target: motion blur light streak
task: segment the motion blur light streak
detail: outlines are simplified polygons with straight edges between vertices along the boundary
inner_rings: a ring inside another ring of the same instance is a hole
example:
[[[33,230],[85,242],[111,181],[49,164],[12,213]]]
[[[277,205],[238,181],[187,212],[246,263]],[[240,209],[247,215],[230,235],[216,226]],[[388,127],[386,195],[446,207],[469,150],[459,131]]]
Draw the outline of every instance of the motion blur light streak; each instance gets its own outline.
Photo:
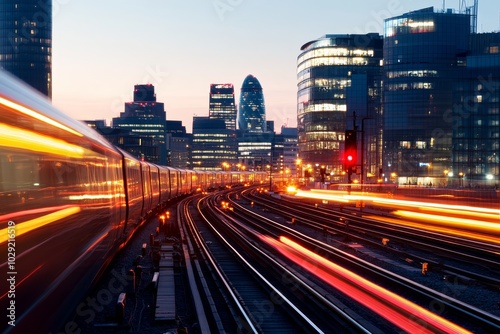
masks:
[[[16,230],[16,237],[54,222],[61,219],[66,218],[77,213],[81,211],[80,207],[76,206],[68,208],[55,212],[21,223],[15,224]],[[7,242],[8,238],[7,228],[3,228],[5,229],[0,230],[0,243]]]
[[[411,211],[401,210],[397,210],[392,213],[402,217],[423,221],[428,221],[434,223],[438,223],[467,229],[471,229],[475,231],[489,232],[499,234],[500,232],[500,223],[494,223],[477,220],[447,216],[438,215],[422,213]]]
[[[73,206],[67,205],[61,205],[63,206],[47,207],[18,211],[8,214],[0,216],[0,221],[6,221],[15,219],[18,217],[25,217],[29,215],[42,214],[40,213],[49,212],[60,210],[70,207],[74,207]]]
[[[414,201],[384,198],[377,194],[354,194],[348,195],[343,191],[335,191],[312,189],[309,191],[298,191],[296,195],[298,197],[303,197],[317,199],[348,202],[351,201],[362,200],[367,202],[371,202],[378,205],[393,208],[398,207],[413,208],[417,208],[421,210],[431,210],[443,213],[447,213],[460,214],[477,217],[479,216],[485,219],[490,219],[494,222],[500,221],[500,210],[491,208],[466,206],[462,205],[456,205],[419,201]]]
[[[397,225],[410,227],[422,230],[426,230],[432,232],[455,236],[461,238],[469,238],[467,239],[493,244],[500,245],[500,238],[497,236],[493,236],[470,232],[462,230],[455,229],[443,227],[439,227],[435,225],[427,225],[422,223],[412,222],[404,220],[385,217],[382,218],[378,216],[364,216],[364,218]]]
[[[46,116],[42,115],[35,111],[20,105],[4,98],[0,97],[0,104],[15,110],[31,117],[39,120],[49,124],[66,131],[80,137],[83,137],[83,135],[76,131],[58,122],[53,120]]]
[[[65,157],[81,159],[85,153],[84,149],[76,145],[69,144],[64,141],[35,133],[27,130],[20,129],[4,124],[0,124],[0,132],[2,135],[2,139],[0,143],[0,146],[32,151],[39,153],[46,153]]]
[[[483,213],[476,211],[455,210],[444,208],[421,207],[420,209],[424,211],[433,211],[450,215],[457,215],[483,219],[498,223],[500,222],[500,213],[497,214],[493,213]]]
[[[345,195],[339,195],[337,196],[332,194],[328,195],[322,194],[315,194],[309,191],[298,190],[295,196],[300,197],[304,197],[316,199],[325,199],[340,202],[348,203],[349,201],[346,197]]]
[[[312,273],[319,276],[333,287],[341,291],[369,308],[405,331],[412,333],[472,333],[465,329],[377,285],[350,271],[337,265],[318,255],[286,237],[280,236],[281,243],[267,236],[265,240],[283,254]]]
[[[21,280],[15,284],[16,288],[16,289],[27,279],[30,277],[42,267],[44,265],[39,265],[38,267],[33,270]],[[0,296],[0,300],[4,298],[10,291],[9,289],[8,291],[4,293],[4,294]]]

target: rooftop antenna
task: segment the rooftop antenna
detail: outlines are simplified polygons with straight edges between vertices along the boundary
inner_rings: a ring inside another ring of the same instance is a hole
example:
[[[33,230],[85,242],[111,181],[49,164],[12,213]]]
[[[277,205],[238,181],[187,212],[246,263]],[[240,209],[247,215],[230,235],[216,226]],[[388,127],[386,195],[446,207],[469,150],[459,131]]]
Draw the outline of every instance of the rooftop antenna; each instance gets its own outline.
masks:
[[[477,24],[478,4],[478,0],[474,0],[474,4],[471,6],[467,6],[467,2],[466,0],[462,0],[460,1],[459,12],[463,14],[465,14],[463,13],[470,15],[471,22],[470,23],[470,29],[471,33],[477,33]]]
[[[472,7],[468,7],[468,9],[471,9],[471,32],[473,33],[477,33],[477,25],[478,7],[478,0],[474,0],[474,4]]]

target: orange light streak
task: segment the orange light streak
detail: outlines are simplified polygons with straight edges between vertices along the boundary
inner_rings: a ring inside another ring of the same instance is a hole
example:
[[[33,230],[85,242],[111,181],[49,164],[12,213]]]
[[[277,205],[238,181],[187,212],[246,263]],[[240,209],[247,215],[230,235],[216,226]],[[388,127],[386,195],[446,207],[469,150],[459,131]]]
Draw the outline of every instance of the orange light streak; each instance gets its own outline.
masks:
[[[56,121],[33,110],[23,106],[11,101],[4,98],[0,97],[0,104],[15,110],[19,112],[49,124],[66,131],[80,137],[83,137],[83,135],[76,131]]]
[[[315,194],[308,191],[306,191],[298,190],[295,196],[300,197],[304,197],[316,199],[324,199],[341,202],[347,203],[350,201],[344,197],[346,196],[344,195],[340,196],[330,195],[324,196],[326,195],[320,194]]]
[[[61,205],[63,206],[51,207],[45,207],[41,208],[33,209],[18,211],[0,216],[0,221],[6,221],[15,219],[19,217],[37,214],[43,213],[51,211],[60,210],[65,208],[72,207],[73,206],[67,205]]]
[[[298,191],[296,196],[316,199],[340,201],[348,202],[351,201],[361,200],[382,206],[393,208],[401,207],[408,208],[417,208],[420,210],[436,211],[440,213],[469,216],[490,220],[495,223],[500,221],[500,210],[490,208],[466,206],[462,205],[455,205],[418,201],[403,200],[379,197],[381,195],[373,194],[353,194],[349,195],[342,191],[334,191],[311,189],[311,191]]]
[[[36,218],[25,222],[16,224],[15,229],[16,238],[21,235],[29,232],[33,230],[37,229],[61,219],[66,218],[77,213],[81,211],[81,208],[77,206],[74,206]],[[6,242],[8,239],[8,228],[3,228],[5,229],[0,230],[0,243]]]
[[[387,217],[382,218],[378,216],[364,216],[364,218],[375,220],[386,223],[388,223],[420,229],[443,234],[451,235],[462,238],[466,238],[483,242],[487,243],[500,245],[500,238],[488,235],[475,233],[466,231],[432,225],[425,225],[425,224]]]
[[[477,220],[462,218],[430,214],[416,212],[412,211],[401,210],[397,210],[392,213],[395,215],[416,220],[424,221],[468,229],[472,229],[476,231],[500,233],[500,222],[494,223]]]
[[[280,242],[268,237],[263,237],[265,241],[272,245],[283,254],[312,273],[317,275],[332,286],[374,311],[403,330],[412,333],[434,333],[438,332],[447,333],[472,333],[465,329],[407,300],[381,287],[346,269],[331,262],[289,239],[282,236]]]
[[[30,131],[17,128],[4,124],[0,124],[0,132],[2,135],[2,139],[0,143],[0,146],[32,151],[37,152],[52,154],[64,157],[78,158],[82,158],[86,151],[81,147],[76,145],[70,144],[64,141]]]

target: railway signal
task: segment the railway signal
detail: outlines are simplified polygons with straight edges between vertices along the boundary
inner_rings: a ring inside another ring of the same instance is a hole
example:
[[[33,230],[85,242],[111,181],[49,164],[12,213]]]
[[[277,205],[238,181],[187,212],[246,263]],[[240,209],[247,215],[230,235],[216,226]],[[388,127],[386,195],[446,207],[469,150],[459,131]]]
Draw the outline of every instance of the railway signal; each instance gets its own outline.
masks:
[[[344,157],[344,166],[348,176],[348,184],[352,183],[351,176],[353,172],[356,172],[357,154],[357,145],[356,130],[346,130],[345,133]]]

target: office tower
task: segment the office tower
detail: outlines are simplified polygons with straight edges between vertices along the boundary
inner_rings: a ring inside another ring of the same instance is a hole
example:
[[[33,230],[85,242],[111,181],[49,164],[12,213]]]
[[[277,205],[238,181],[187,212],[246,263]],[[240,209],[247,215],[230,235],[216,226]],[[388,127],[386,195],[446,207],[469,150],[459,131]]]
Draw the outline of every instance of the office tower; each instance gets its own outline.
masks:
[[[191,161],[194,170],[228,170],[233,166],[237,164],[237,144],[236,135],[234,130],[226,129],[224,120],[215,118],[205,117],[193,117],[193,124],[192,152]]]
[[[238,114],[238,126],[239,130],[254,132],[267,132],[266,123],[266,117],[263,90],[259,81],[253,75],[249,75],[244,79],[241,90]]]
[[[276,134],[270,131],[262,132],[256,132],[241,130],[237,130],[238,158],[238,162],[245,166],[249,171],[266,171],[272,166],[274,166],[275,156],[273,156],[273,152]]]
[[[4,69],[24,81],[49,98],[52,96],[52,81],[51,62],[52,40],[52,0],[35,1],[31,0],[1,0],[0,5],[0,69]]]
[[[192,168],[190,160],[191,153],[191,149],[192,135],[186,133],[186,128],[182,125],[182,121],[172,121],[166,120],[166,134],[167,160],[167,165],[172,167],[183,168]]]
[[[164,103],[156,102],[156,96],[154,92],[154,86],[149,83],[144,85],[135,85],[134,90],[134,101],[125,103],[125,111],[120,113],[120,117],[113,118],[113,127],[129,131],[136,135],[144,136],[151,139],[151,145],[141,145],[141,140],[138,147],[134,149],[136,157],[138,151],[141,155],[137,157],[148,161],[165,165],[167,162],[167,154],[165,140],[166,112],[164,110]]]
[[[273,155],[278,157],[277,163],[278,170],[280,174],[284,174],[288,180],[292,177],[298,176],[297,169],[297,158],[298,154],[297,147],[297,140],[298,136],[297,132],[297,128],[293,128],[282,126],[281,129],[281,133],[276,135],[275,140],[275,147]]]
[[[439,184],[457,187],[500,187],[500,32],[471,34],[469,41],[469,51],[460,60],[460,79],[453,82],[453,89],[452,93],[453,101],[452,109],[448,110],[445,118],[452,123],[452,163],[440,176]]]
[[[470,14],[456,13],[451,10],[437,12],[431,7],[414,11],[385,20],[384,57],[384,126],[383,130],[384,152],[384,173],[392,176],[393,181],[408,184],[430,184],[433,178],[443,177],[445,171],[452,169],[452,137],[453,123],[451,119],[453,85],[462,75],[462,69],[469,45],[470,29]]]
[[[236,110],[234,90],[234,86],[231,84],[211,84],[210,88],[209,103],[209,117],[212,119],[216,118],[223,119],[226,125],[226,129],[232,130],[236,130]]]
[[[320,169],[323,165],[331,182],[344,182],[343,167],[343,156],[345,129],[353,130],[356,125],[361,132],[361,125],[365,126],[364,138],[368,141],[365,147],[366,163],[365,172],[373,172],[381,164],[381,136],[380,132],[381,106],[380,95],[381,89],[382,53],[383,40],[381,35],[374,33],[360,35],[348,34],[328,34],[303,45],[297,60],[297,121],[299,158],[304,166],[310,166],[315,177],[319,180]]]

